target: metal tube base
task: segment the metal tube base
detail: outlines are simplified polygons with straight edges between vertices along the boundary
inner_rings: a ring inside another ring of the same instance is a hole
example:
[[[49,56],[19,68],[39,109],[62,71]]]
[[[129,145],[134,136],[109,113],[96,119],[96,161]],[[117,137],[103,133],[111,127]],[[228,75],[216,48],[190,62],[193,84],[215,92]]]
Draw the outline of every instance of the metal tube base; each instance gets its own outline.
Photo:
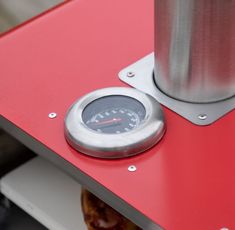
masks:
[[[155,98],[158,102],[167,107],[181,116],[188,120],[194,124],[202,126],[209,125],[213,123],[235,108],[235,96],[228,99],[216,102],[210,103],[194,103],[182,101],[171,97],[162,92],[156,85],[154,79],[153,72],[155,63],[154,58],[154,53],[151,53],[133,64],[122,70],[119,74],[119,78],[126,83],[137,89],[142,91],[145,93],[150,95]]]

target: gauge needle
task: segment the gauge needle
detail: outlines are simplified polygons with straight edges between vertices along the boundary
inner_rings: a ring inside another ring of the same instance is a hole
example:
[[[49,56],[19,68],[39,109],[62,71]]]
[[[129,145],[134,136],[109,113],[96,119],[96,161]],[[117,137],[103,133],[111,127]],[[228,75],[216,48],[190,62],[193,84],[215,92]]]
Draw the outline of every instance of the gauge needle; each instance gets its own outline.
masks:
[[[98,125],[103,125],[117,123],[121,122],[123,120],[120,118],[112,118],[114,119],[99,122],[95,123]]]

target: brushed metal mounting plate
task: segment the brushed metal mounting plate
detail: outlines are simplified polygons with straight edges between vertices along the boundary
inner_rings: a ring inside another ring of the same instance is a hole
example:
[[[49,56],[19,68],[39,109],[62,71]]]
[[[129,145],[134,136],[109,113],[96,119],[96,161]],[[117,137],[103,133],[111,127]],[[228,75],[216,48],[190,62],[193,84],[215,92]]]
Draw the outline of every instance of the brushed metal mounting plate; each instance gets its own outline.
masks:
[[[154,53],[152,53],[139,60],[131,65],[120,71],[119,76],[120,80],[145,93],[150,95],[156,99],[160,103],[178,114],[188,120],[194,124],[203,126],[205,125],[209,125],[216,121],[235,108],[235,96],[225,100],[212,103],[194,103],[186,102],[175,99],[168,96],[158,89],[155,83],[153,78],[154,60]]]

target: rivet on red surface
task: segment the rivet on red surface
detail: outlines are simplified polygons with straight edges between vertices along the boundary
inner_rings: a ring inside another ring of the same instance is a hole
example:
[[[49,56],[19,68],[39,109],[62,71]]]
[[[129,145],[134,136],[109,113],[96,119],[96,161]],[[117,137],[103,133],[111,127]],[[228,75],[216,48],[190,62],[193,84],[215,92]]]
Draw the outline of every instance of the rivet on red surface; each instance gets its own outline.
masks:
[[[133,172],[135,172],[137,169],[135,165],[132,165],[128,167],[128,171]]]
[[[54,112],[50,113],[49,113],[48,117],[52,119],[56,118],[57,116],[58,115]]]

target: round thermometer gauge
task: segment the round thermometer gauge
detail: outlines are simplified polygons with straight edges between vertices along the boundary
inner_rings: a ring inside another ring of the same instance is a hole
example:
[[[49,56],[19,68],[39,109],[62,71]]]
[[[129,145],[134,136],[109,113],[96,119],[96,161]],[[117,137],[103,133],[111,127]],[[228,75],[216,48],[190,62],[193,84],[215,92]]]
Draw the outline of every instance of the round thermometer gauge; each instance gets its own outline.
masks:
[[[151,147],[159,141],[163,135],[165,130],[165,126],[163,117],[163,113],[158,102],[150,96],[131,88],[117,87],[110,88],[106,88],[91,92],[74,103],[67,113],[65,121],[65,136],[69,143],[77,150],[88,155],[101,158],[122,158],[140,153]]]
[[[140,123],[144,120],[146,113],[145,107],[137,100],[133,98],[127,96],[117,95],[109,96],[102,97],[90,103],[84,110],[82,114],[82,119],[87,126],[90,129],[100,133],[113,134],[118,134],[128,132],[135,129],[135,128],[139,127]]]

